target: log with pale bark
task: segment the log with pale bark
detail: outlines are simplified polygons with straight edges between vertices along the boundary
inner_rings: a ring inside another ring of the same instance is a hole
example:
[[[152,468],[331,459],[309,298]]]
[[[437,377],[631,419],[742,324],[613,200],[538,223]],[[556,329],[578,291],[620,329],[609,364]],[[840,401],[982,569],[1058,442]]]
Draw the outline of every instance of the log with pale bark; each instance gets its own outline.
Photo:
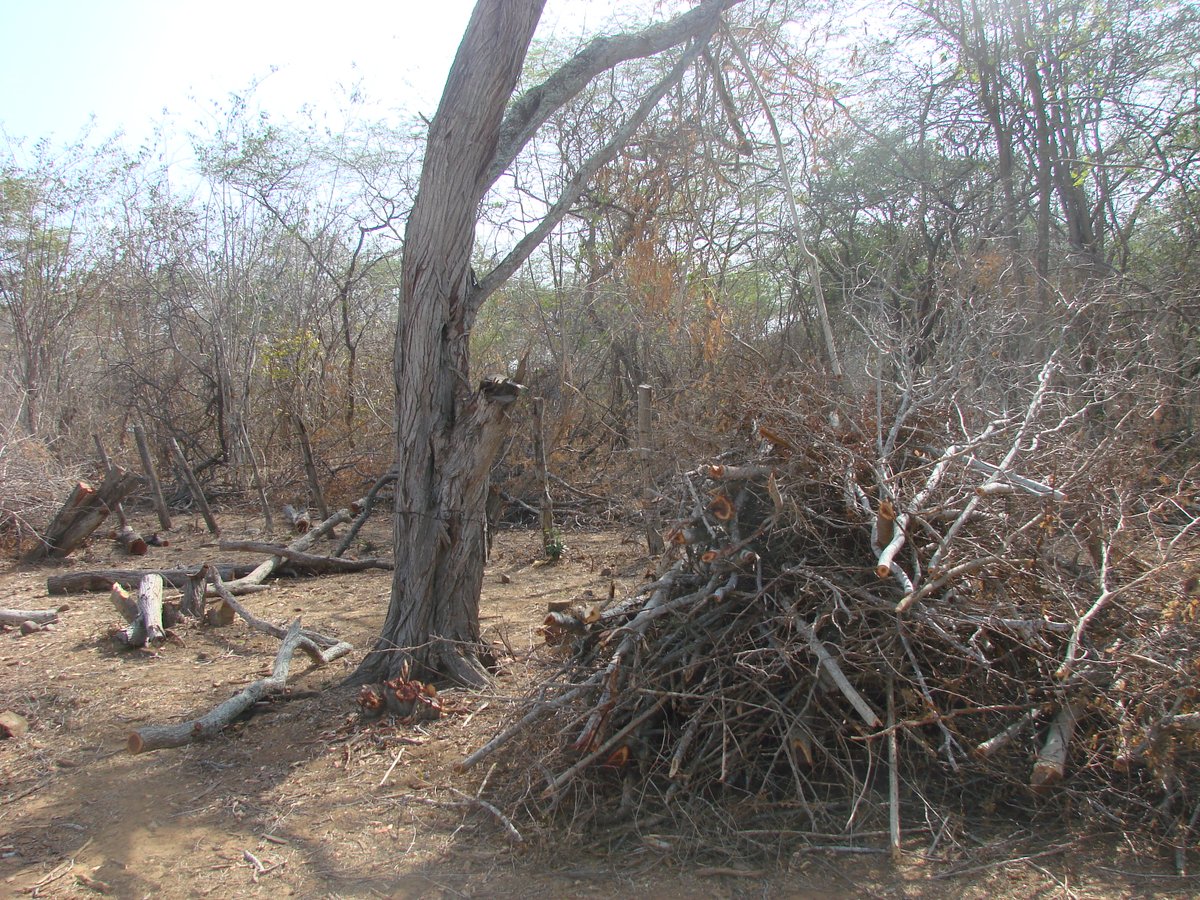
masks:
[[[16,609],[0,608],[0,624],[13,625],[20,625],[28,621],[40,625],[56,622],[63,608],[56,609],[30,609],[26,610]]]
[[[312,526],[311,517],[306,509],[296,509],[289,504],[285,504],[282,509],[285,518],[292,532],[296,534],[303,534],[310,530]]]
[[[266,553],[286,559],[291,564],[297,566],[306,574],[324,574],[356,572],[371,569],[392,569],[392,562],[377,558],[369,558],[358,560],[343,559],[339,557],[314,555],[282,545],[252,540],[222,540],[219,545],[220,550]]]
[[[140,477],[119,467],[112,467],[98,489],[85,482],[78,482],[66,502],[53,519],[37,544],[22,557],[21,562],[27,564],[49,559],[61,559],[70,554],[100,526],[112,510],[141,483]]]
[[[150,546],[144,537],[126,523],[116,532],[115,541],[127,555],[146,556]]]
[[[158,574],[149,574],[144,577],[139,586],[136,601],[129,597],[119,586],[114,584],[112,591],[112,600],[115,607],[128,621],[128,626],[112,635],[118,643],[128,648],[138,648],[146,645],[159,643],[165,639],[163,592],[164,581]],[[129,617],[131,602],[133,617]]]
[[[253,590],[283,566],[286,560],[284,556],[272,553],[270,557],[260,563],[245,575],[225,585],[235,595],[248,589]],[[317,526],[304,534],[288,545],[286,549],[296,552],[306,552],[320,539],[327,536],[339,525],[350,521],[349,510],[339,510]]]
[[[130,733],[127,740],[127,751],[135,754],[161,749],[184,746],[191,743],[210,739],[221,732],[263,699],[284,691],[292,660],[296,649],[304,652],[318,665],[323,665],[344,654],[343,644],[326,652],[301,633],[300,620],[296,619],[288,628],[276,656],[271,675],[258,680],[195,720],[169,725],[145,726]]]

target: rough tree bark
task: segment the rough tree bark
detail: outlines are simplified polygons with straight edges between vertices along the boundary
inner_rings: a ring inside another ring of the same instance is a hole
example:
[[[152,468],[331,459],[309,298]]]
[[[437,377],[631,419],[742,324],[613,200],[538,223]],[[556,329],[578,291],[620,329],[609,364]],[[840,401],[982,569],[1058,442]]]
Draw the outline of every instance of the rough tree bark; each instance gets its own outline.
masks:
[[[581,171],[593,173],[612,158],[669,87],[677,82],[715,29],[722,11],[740,0],[706,0],[672,20],[635,34],[596,39],[545,81],[508,106],[545,0],[479,0],[463,37],[429,133],[418,194],[407,223],[402,266],[402,300],[395,350],[398,473],[395,498],[395,569],[391,600],[379,641],[349,681],[356,684],[396,677],[407,661],[411,677],[424,681],[446,679],[473,686],[487,682],[478,608],[486,549],[484,521],[488,471],[508,427],[510,407],[521,387],[510,381],[487,381],[472,391],[468,367],[469,333],[480,305],[527,257],[548,230],[547,223],[561,219],[586,185],[585,177],[568,186],[545,220],[478,284],[469,268],[477,215],[483,197],[542,122],[576,95],[593,77],[625,59],[650,55],[696,38],[668,74],[648,94],[640,107]]]

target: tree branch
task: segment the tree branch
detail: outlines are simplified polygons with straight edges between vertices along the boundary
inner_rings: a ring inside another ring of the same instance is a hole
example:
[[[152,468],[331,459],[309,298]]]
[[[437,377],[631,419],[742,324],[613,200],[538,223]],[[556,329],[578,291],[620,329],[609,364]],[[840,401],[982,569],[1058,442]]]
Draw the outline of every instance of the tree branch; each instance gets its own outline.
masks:
[[[644,98],[629,118],[604,146],[587,160],[564,187],[562,193],[544,217],[480,283],[472,294],[472,306],[476,309],[518,269],[571,209],[598,171],[613,160],[665,94],[678,82],[706,45],[715,29],[716,20],[708,28],[696,35],[695,43],[685,51],[667,75],[662,78]]]
[[[543,123],[573,98],[599,74],[625,61],[652,56],[703,32],[711,33],[722,13],[743,0],[704,0],[695,7],[669,21],[652,25],[638,32],[595,38],[543,82],[525,92],[509,108],[502,123],[496,153],[486,175],[486,183],[489,188],[510,165]]]

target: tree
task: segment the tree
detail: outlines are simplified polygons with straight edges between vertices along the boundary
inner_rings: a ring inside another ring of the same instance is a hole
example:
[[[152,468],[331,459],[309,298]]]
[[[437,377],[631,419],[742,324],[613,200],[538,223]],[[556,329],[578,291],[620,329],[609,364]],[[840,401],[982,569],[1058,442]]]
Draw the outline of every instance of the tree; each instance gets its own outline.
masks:
[[[707,0],[670,20],[633,33],[596,38],[541,83],[510,103],[545,0],[479,0],[467,27],[430,129],[417,197],[407,223],[402,261],[402,299],[395,354],[398,477],[395,504],[395,570],[391,599],[379,642],[351,679],[361,683],[391,676],[409,662],[416,677],[445,677],[464,684],[483,684],[487,677],[480,656],[478,609],[485,549],[484,514],[488,470],[507,427],[510,407],[519,389],[513,382],[487,381],[476,390],[470,388],[468,360],[470,330],[482,302],[515,272],[572,206],[596,172],[612,160],[657,103],[695,61],[717,27],[722,12],[741,0]],[[559,199],[493,270],[477,282],[470,266],[476,219],[482,200],[543,122],[598,75],[625,61],[649,56],[686,43],[672,67],[649,88],[635,109],[564,187]]]
[[[81,140],[57,154],[46,141],[33,146],[28,164],[19,162],[20,147],[10,142],[0,148],[0,334],[11,333],[12,346],[0,371],[14,383],[18,405],[17,416],[28,436],[55,437],[70,431],[72,420],[81,408],[73,378],[79,374],[72,362],[81,354],[78,317],[98,292],[93,270],[104,213],[102,199],[120,160],[112,145],[91,148]]]

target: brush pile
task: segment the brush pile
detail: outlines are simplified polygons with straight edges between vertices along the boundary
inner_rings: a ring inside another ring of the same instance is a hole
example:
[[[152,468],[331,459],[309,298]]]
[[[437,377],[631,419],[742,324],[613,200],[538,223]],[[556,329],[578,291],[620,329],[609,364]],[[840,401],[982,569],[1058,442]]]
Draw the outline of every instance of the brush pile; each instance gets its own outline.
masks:
[[[536,820],[607,825],[611,834],[672,834],[676,849],[772,847],[786,834],[859,846],[901,845],[906,831],[941,836],[951,823],[993,814],[1051,810],[1084,827],[1144,827],[1183,854],[1200,812],[1200,634],[1195,621],[1200,602],[1187,560],[1198,512],[1180,485],[1145,469],[1143,458],[1108,442],[1083,451],[1054,404],[1049,365],[1015,415],[983,417],[949,404],[932,416],[900,403],[856,415],[834,404],[805,415],[759,386],[751,443],[681,476],[678,512],[658,578],[631,597],[573,624],[547,619],[547,644],[558,646],[560,668],[522,707],[508,728],[464,762],[468,767],[506,746],[510,807]]]

